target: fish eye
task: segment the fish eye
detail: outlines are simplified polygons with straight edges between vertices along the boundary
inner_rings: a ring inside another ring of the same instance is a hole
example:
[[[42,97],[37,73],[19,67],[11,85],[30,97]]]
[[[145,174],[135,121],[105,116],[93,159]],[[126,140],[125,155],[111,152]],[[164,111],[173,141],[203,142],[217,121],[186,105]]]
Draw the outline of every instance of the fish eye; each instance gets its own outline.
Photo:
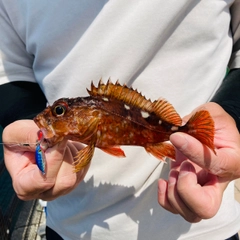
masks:
[[[62,116],[65,114],[65,113],[67,109],[67,105],[65,104],[60,104],[55,106],[53,111],[54,115],[59,116],[57,117]]]

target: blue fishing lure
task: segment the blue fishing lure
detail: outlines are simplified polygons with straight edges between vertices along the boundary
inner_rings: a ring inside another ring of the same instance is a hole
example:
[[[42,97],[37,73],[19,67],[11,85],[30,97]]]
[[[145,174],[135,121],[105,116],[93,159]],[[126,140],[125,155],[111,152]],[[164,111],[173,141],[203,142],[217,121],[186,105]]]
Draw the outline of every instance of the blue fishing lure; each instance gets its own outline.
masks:
[[[38,133],[38,142],[36,146],[35,155],[35,157],[36,163],[39,169],[42,173],[43,174],[45,174],[46,166],[46,160],[44,151],[41,146],[41,142],[43,141],[43,134],[41,130]]]
[[[35,157],[36,163],[39,169],[42,173],[43,174],[45,174],[46,162],[46,160],[44,152],[40,145],[40,143],[38,143],[36,147],[35,153]]]

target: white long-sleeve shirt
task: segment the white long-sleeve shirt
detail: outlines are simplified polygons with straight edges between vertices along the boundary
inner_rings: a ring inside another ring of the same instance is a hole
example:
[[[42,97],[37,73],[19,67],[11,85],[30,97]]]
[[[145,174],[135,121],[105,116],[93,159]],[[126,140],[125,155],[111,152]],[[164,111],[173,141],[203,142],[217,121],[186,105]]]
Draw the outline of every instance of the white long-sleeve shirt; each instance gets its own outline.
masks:
[[[148,98],[153,100],[163,97],[172,103],[181,116],[188,114],[196,107],[210,100],[219,86],[226,73],[226,68],[232,54],[231,67],[240,67],[240,54],[237,47],[232,55],[233,40],[239,46],[240,1],[226,0],[204,0],[200,1],[184,0],[110,0],[60,0],[56,1],[0,0],[0,84],[12,81],[25,81],[38,82],[50,103],[61,97],[87,96],[86,88],[90,86],[91,81],[97,83],[101,77],[105,82],[110,76],[113,82],[119,79],[120,83],[125,83],[136,88]],[[211,219],[192,224],[184,220],[181,216],[175,215],[163,209],[157,202],[157,179],[167,178],[169,166],[149,155],[141,147],[124,147],[127,158],[119,159],[96,150],[89,170],[85,178],[74,191],[48,203],[48,212],[47,225],[57,232],[65,239],[124,240],[167,239],[171,240],[180,239],[218,240],[233,236],[240,228],[240,206],[234,199],[234,188],[232,182],[225,191],[221,207],[216,216]],[[231,16],[230,9],[233,3],[235,4]]]

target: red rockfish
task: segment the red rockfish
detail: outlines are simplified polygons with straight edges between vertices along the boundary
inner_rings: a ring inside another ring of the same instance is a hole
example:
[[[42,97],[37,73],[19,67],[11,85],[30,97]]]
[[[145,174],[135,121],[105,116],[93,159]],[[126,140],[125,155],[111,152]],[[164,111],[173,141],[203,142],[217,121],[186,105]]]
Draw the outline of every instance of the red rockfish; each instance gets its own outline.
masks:
[[[171,104],[163,99],[152,101],[148,100],[137,91],[124,85],[122,86],[117,82],[114,84],[109,81],[105,84],[100,81],[97,88],[91,84],[91,90],[87,90],[90,96],[73,98],[62,98],[54,102],[54,105],[48,107],[33,119],[42,132],[48,147],[51,147],[66,138],[70,140],[78,141],[87,145],[77,155],[74,164],[76,173],[91,161],[95,147],[99,148],[107,153],[111,154],[118,157],[125,157],[123,150],[118,146],[125,145],[135,145],[144,147],[146,151],[150,153],[159,159],[164,161],[164,157],[175,158],[174,146],[166,142],[171,134],[175,132],[183,132],[192,136],[208,147],[215,153],[213,141],[214,137],[214,122],[208,111],[202,110],[195,113],[183,127],[182,124],[182,119]]]

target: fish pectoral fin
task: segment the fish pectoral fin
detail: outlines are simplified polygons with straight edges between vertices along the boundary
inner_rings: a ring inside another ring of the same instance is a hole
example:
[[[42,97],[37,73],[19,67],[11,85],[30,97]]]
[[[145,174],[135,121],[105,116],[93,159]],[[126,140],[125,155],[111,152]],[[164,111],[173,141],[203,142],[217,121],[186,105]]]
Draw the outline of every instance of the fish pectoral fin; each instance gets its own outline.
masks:
[[[124,152],[120,147],[116,146],[111,146],[113,147],[100,147],[101,150],[111,155],[118,157],[125,157],[125,153]]]
[[[153,144],[148,144],[145,148],[145,150],[157,158],[162,161],[166,161],[163,159],[166,157],[168,157],[174,160],[175,158],[175,150],[173,146],[171,144],[167,143],[157,143]]]
[[[89,145],[80,150],[75,157],[76,160],[73,162],[74,168],[74,172],[76,173],[80,171],[83,168],[89,164],[93,156],[94,151],[95,147],[94,144],[90,144],[92,145]]]

